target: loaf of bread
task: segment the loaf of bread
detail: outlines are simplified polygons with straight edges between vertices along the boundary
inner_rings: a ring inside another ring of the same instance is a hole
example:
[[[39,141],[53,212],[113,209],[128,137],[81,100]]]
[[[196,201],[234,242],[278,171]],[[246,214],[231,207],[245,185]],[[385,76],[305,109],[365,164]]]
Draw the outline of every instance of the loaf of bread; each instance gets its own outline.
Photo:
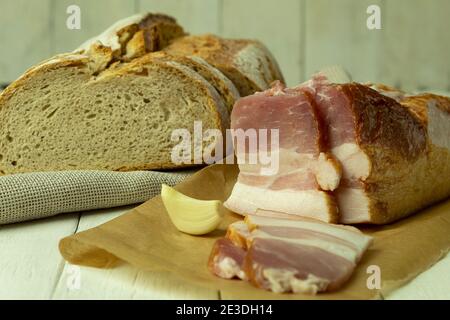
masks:
[[[170,138],[175,129],[187,129],[193,137],[194,121],[202,121],[202,130],[217,129],[223,132],[229,125],[229,114],[240,92],[245,94],[266,88],[272,80],[282,77],[277,65],[268,51],[256,41],[240,40],[226,40],[211,36],[207,37],[236,49],[224,50],[220,56],[222,60],[213,60],[210,55],[196,54],[187,50],[185,55],[174,49],[191,41],[199,48],[196,38],[187,37],[183,29],[173,18],[158,14],[135,15],[120,21],[99,36],[89,40],[73,52],[55,56],[33,67],[0,94],[0,174],[8,174],[41,171],[76,170],[113,170],[168,169],[194,165],[194,151],[190,155],[191,161],[176,163],[172,162],[171,153],[176,143]],[[246,55],[245,51],[251,51],[253,55]],[[259,61],[265,61],[261,69]]]

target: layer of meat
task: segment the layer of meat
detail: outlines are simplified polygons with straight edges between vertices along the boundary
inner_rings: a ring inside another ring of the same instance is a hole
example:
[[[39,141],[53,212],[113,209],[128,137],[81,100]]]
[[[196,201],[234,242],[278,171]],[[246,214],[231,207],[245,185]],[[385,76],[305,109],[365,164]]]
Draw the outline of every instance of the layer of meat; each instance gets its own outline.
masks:
[[[281,214],[286,214],[304,216],[315,218],[329,222],[336,222],[338,218],[338,212],[336,204],[331,194],[327,191],[335,189],[339,184],[341,173],[338,163],[325,150],[325,146],[322,134],[322,124],[318,116],[314,101],[309,93],[286,89],[281,83],[276,83],[272,88],[264,92],[240,99],[233,108],[231,127],[234,131],[235,141],[235,150],[240,170],[239,177],[230,197],[225,204],[230,210],[244,215],[249,214],[258,214],[262,211],[275,211]],[[249,163],[249,158],[260,159],[260,152],[268,152],[272,158],[276,158],[278,170],[269,174],[264,172],[264,166],[261,162],[255,163]],[[260,136],[256,135],[256,148],[251,148],[251,142],[239,136],[256,129],[268,129],[268,137],[263,142]],[[275,145],[264,143],[271,140],[270,130],[278,130],[279,144]]]
[[[222,261],[226,258],[223,249],[220,253],[216,248],[226,242],[229,247],[234,249],[227,249],[230,254],[229,259],[234,261],[231,273],[228,264],[211,268],[214,274],[224,278],[230,278],[229,275],[245,274],[238,277],[247,279],[256,286],[275,292],[298,292],[315,294],[319,292],[336,290],[342,286],[351,276],[358,262],[372,241],[371,237],[364,235],[357,229],[352,227],[328,224],[312,219],[303,219],[291,220],[270,218],[252,215],[247,215],[245,222],[241,221],[230,225],[225,239],[218,240],[209,261]],[[240,252],[239,260],[235,256],[236,251]]]

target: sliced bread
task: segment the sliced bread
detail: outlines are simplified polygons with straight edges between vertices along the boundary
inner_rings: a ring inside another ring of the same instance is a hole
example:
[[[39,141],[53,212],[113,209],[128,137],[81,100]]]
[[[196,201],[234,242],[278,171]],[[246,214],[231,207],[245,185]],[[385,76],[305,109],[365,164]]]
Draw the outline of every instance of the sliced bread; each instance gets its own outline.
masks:
[[[101,35],[89,40],[73,52],[55,56],[32,68],[0,94],[0,174],[7,174],[38,171],[102,169],[109,170],[128,170],[176,168],[198,164],[198,154],[192,151],[182,163],[174,163],[171,158],[174,145],[171,135],[175,129],[187,129],[193,137],[194,121],[202,121],[202,130],[219,129],[223,133],[230,123],[229,115],[234,103],[240,96],[263,90],[274,80],[283,78],[279,68],[268,50],[257,41],[241,40],[226,40],[211,35],[195,37],[188,37],[172,17],[156,14],[143,14],[119,21]],[[201,142],[203,146],[211,149],[211,140]],[[191,140],[191,151],[197,142]]]
[[[163,50],[173,55],[190,56],[192,55],[200,57],[219,70],[231,80],[239,90],[241,96],[246,96],[252,94],[257,91],[262,91],[268,88],[273,81],[278,80],[284,82],[282,74],[276,61],[266,47],[258,41],[254,40],[240,40],[224,39],[210,34],[197,36],[187,36],[175,39],[172,43]]]
[[[233,83],[224,75],[218,70],[199,57],[193,56],[177,56],[171,55],[163,51],[159,51],[152,54],[153,59],[154,58],[162,59],[164,61],[174,61],[182,64],[192,69],[213,85],[224,101],[224,102],[230,114],[236,100],[240,98],[239,92]]]
[[[223,131],[229,123],[228,112],[216,90],[203,78],[189,68],[178,63],[154,59],[148,54],[129,63],[122,63],[104,70],[95,77],[89,65],[91,58],[84,54],[66,54],[51,59],[31,69],[0,94],[0,173],[7,174],[26,172],[87,169],[106,170],[127,170],[173,168],[192,164],[174,164],[171,160],[171,151],[174,144],[171,140],[171,134],[174,129],[185,128],[193,133],[194,121],[202,121],[203,129],[218,129]]]

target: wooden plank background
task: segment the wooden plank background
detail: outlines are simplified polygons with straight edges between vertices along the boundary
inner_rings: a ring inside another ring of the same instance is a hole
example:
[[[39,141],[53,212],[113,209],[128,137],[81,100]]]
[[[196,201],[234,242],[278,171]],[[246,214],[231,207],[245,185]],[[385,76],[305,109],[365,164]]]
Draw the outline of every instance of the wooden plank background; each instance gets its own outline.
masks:
[[[288,83],[293,85],[303,81],[318,69],[328,65],[339,64],[347,68],[356,80],[382,82],[409,90],[450,90],[450,70],[448,58],[450,51],[450,20],[447,16],[450,11],[450,0],[291,0],[73,0],[1,0],[0,5],[0,41],[2,48],[0,55],[0,84],[13,81],[27,68],[53,54],[72,50],[85,40],[99,33],[116,20],[143,11],[162,12],[175,16],[188,32],[195,34],[213,33],[232,38],[255,38],[264,42],[278,60]],[[66,8],[73,4],[81,6],[82,30],[68,30],[65,24],[67,17]],[[366,26],[367,6],[377,4],[381,9],[382,30],[368,30]]]

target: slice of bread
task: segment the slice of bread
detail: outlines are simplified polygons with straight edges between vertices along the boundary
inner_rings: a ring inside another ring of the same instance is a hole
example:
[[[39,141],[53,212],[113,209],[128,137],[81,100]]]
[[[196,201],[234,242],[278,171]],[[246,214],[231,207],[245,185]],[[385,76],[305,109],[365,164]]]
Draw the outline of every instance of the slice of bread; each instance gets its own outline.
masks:
[[[229,123],[228,112],[216,90],[203,78],[189,68],[178,63],[153,58],[148,54],[129,63],[121,63],[100,72],[96,77],[90,65],[93,58],[85,54],[65,54],[48,60],[30,70],[0,94],[0,173],[7,174],[37,171],[78,170],[127,170],[173,168],[191,164],[174,165],[171,160],[171,151],[174,144],[171,140],[172,129],[185,128],[193,133],[194,121],[202,121],[203,129],[218,129],[223,131]]]
[[[174,55],[188,56],[192,55],[200,57],[219,70],[231,80],[239,90],[241,96],[246,96],[252,94],[257,91],[262,91],[268,88],[273,81],[278,80],[284,82],[282,74],[276,61],[266,47],[261,43],[255,40],[239,40],[225,39],[212,35],[208,34],[199,36],[186,36],[174,40],[171,45],[168,46],[163,50]]]
[[[189,67],[200,75],[213,85],[222,98],[230,114],[236,100],[240,98],[239,92],[233,83],[218,70],[199,57],[193,56],[179,56],[171,55],[163,51],[152,53],[152,57],[160,59],[164,61],[175,61]]]

